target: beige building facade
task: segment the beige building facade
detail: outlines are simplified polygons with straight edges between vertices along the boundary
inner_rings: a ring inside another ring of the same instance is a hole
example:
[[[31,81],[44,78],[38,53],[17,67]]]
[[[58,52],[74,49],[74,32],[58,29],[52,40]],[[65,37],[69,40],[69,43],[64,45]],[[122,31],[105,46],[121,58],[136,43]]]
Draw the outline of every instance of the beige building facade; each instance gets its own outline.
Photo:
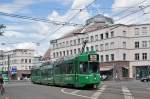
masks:
[[[88,40],[88,42],[85,47],[84,51],[95,51],[99,54],[100,62],[100,69],[101,73],[107,74],[107,71],[110,76],[115,79],[134,78],[138,79],[145,76],[150,75],[150,24],[134,24],[130,25],[118,24],[114,24],[112,19],[104,16],[102,15],[98,15],[88,20],[87,20],[86,24],[84,28],[79,28],[69,33],[63,37],[56,39],[51,41],[51,56],[54,60],[61,57],[74,55],[80,53],[83,45],[82,43],[84,40]]]

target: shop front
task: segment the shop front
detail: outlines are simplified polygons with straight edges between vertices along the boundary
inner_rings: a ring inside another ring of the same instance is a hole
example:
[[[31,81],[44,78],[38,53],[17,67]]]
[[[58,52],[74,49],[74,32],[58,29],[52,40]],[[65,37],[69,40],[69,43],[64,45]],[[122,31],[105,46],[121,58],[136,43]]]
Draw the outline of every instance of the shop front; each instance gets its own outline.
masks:
[[[150,66],[136,66],[135,69],[136,73],[135,74],[136,79],[140,79],[144,77],[146,77],[150,75]]]
[[[100,73],[103,79],[104,76],[105,79],[103,80],[122,80],[130,78],[129,77],[129,62],[127,61],[116,61],[112,62],[106,62],[100,63]]]

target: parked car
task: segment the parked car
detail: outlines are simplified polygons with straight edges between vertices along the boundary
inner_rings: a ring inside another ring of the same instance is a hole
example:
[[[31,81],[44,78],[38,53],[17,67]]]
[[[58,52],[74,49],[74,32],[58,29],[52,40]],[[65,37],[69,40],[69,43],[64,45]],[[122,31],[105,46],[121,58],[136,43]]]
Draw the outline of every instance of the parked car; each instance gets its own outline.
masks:
[[[141,82],[145,82],[146,80],[146,82],[150,81],[150,76],[145,77],[141,78]]]

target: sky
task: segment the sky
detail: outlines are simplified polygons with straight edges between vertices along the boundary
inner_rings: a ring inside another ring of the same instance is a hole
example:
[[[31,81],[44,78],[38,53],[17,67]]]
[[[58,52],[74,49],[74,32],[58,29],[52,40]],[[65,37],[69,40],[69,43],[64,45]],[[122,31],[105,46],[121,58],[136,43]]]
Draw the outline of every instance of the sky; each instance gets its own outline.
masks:
[[[115,23],[131,24],[135,24],[150,23],[149,21],[150,16],[149,11],[150,13],[150,0],[0,0],[0,24],[4,24],[6,27],[4,30],[4,36],[0,36],[0,50],[4,50],[6,51],[14,49],[34,49],[36,53],[36,55],[43,55],[50,46],[50,40],[52,40],[60,37],[72,30],[80,27],[78,26],[69,26],[69,24],[63,26],[59,24],[54,24],[54,21],[58,21],[58,23],[65,22],[78,24],[82,24],[84,25],[86,20],[98,14],[102,14],[106,16],[111,17],[113,18]],[[13,14],[17,14],[17,15],[44,19],[52,21],[52,23],[48,23],[44,22],[17,18],[2,15],[1,13]],[[85,9],[81,11],[78,9],[82,9],[85,8]]]

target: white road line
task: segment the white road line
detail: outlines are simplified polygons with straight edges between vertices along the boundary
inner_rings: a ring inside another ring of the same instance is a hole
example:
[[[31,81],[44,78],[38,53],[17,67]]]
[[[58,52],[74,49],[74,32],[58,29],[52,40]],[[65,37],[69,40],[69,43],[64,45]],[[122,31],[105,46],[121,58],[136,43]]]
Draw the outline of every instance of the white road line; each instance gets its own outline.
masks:
[[[146,88],[149,90],[150,90],[150,88]]]
[[[71,93],[64,91],[66,88],[62,88],[61,91],[62,93],[72,95],[81,97],[85,98],[92,99],[94,98],[82,95],[76,94],[77,92],[75,93]]]
[[[134,98],[131,93],[129,89],[127,87],[123,86],[122,85],[122,89],[124,96],[125,99],[134,99]]]
[[[93,99],[98,99],[98,98],[106,88],[106,85],[104,85],[99,89],[101,90],[96,90],[98,91],[94,93],[91,97]]]
[[[71,93],[71,94],[75,94],[79,92],[81,90],[76,90],[72,92]]]

